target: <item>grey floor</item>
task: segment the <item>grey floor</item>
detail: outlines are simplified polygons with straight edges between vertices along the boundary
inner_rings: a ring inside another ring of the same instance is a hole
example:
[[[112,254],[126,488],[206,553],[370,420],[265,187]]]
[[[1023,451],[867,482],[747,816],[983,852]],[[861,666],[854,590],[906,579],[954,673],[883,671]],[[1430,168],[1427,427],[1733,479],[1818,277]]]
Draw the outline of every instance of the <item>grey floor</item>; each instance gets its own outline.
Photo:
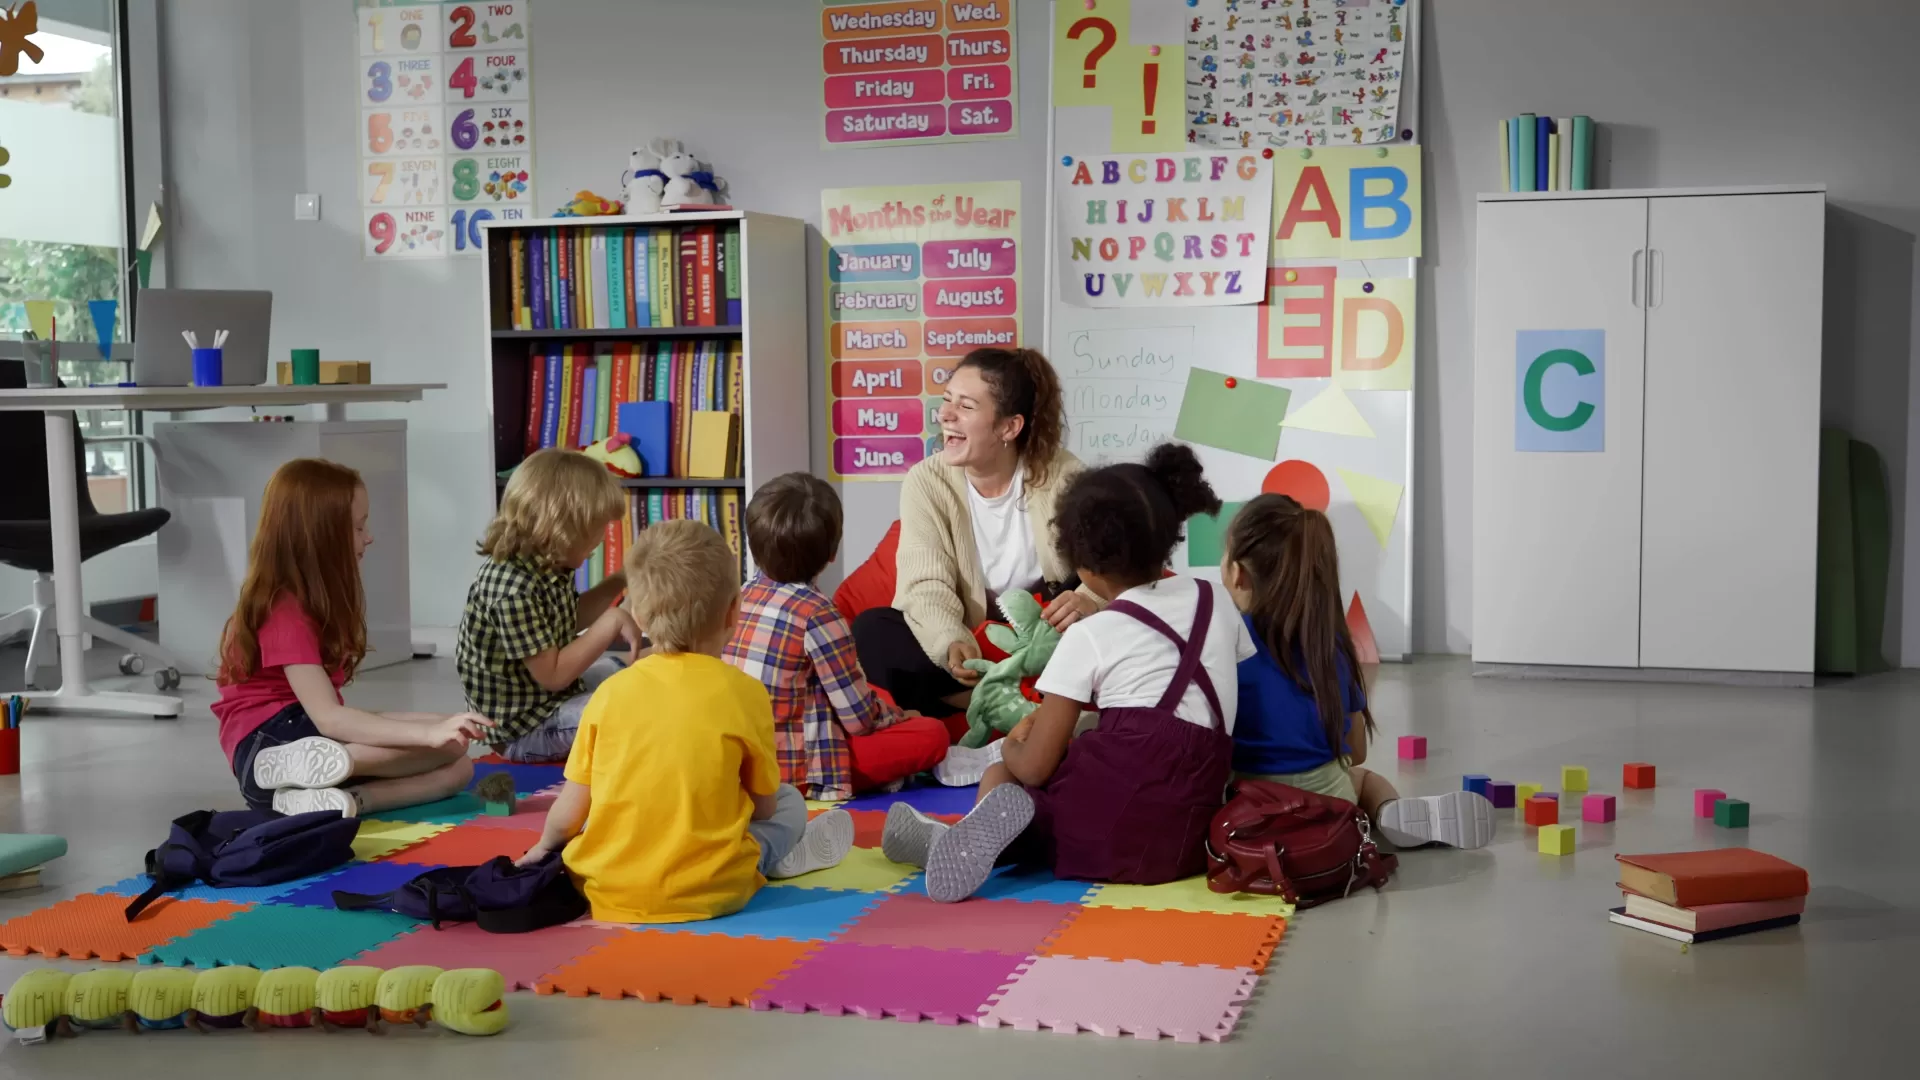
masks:
[[[1617,824],[1581,827],[1578,853],[1566,859],[1537,855],[1525,829],[1504,820],[1494,845],[1480,852],[1410,852],[1389,888],[1299,915],[1231,1041],[1198,1046],[623,1002],[512,996],[513,1028],[495,1040],[413,1032],[378,1039],[354,1034],[95,1035],[44,1047],[0,1046],[0,1075],[100,1077],[135,1061],[158,1075],[242,1074],[420,1076],[474,1068],[495,1076],[1024,1076],[1078,1069],[1099,1077],[1644,1076],[1829,1077],[1914,1075],[1909,1044],[1920,956],[1920,793],[1920,672],[1878,676],[1805,691],[1475,680],[1460,659],[1386,668],[1375,698],[1385,746],[1401,732],[1427,735],[1431,758],[1406,767],[1384,756],[1375,763],[1407,793],[1447,791],[1469,771],[1556,786],[1560,764],[1587,764],[1599,790],[1617,791],[1623,761],[1656,762],[1660,788],[1621,795]],[[40,892],[0,896],[4,918],[131,874],[177,813],[235,801],[201,683],[180,722],[44,716],[28,723],[22,776],[0,780],[0,830],[64,833],[72,853],[50,866]],[[1746,843],[1807,866],[1815,886],[1801,927],[1692,949],[1606,923],[1605,908],[1618,903],[1612,854]],[[380,708],[454,709],[460,702],[449,661],[419,661],[366,674],[351,690],[354,702]],[[1691,789],[1720,787],[1752,803],[1752,828],[1731,833],[1690,817]],[[20,649],[0,649],[0,691],[19,677]],[[38,960],[0,957],[0,987]]]

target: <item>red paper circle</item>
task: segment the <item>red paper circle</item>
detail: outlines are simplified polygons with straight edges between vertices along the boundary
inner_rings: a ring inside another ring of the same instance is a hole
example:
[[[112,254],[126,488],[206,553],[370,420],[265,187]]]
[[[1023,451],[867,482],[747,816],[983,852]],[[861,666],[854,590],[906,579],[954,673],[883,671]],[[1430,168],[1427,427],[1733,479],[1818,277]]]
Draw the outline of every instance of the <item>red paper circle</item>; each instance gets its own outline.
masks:
[[[1330,504],[1330,487],[1324,473],[1317,467],[1307,462],[1295,459],[1281,462],[1272,468],[1263,481],[1261,492],[1291,496],[1305,508],[1326,512]]]

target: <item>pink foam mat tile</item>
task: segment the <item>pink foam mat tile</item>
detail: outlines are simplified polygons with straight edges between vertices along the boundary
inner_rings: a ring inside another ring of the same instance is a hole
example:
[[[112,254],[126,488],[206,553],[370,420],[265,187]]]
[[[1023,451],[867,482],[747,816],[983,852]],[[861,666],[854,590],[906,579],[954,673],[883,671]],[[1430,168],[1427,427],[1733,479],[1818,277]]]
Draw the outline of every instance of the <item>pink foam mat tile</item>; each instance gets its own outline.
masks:
[[[836,940],[853,944],[1004,953],[1022,956],[1041,952],[1084,910],[1075,904],[1032,901],[975,899],[961,904],[936,903],[920,891],[892,894],[846,928]]]
[[[928,1020],[949,1026],[973,1019],[1027,958],[999,953],[977,953],[841,943],[828,944],[773,980],[751,998],[751,1008],[762,1011],[778,1008],[793,1014],[812,1010],[829,1015],[852,1013],[868,1019],[890,1017],[907,1023]]]
[[[475,923],[447,924],[437,932],[429,924],[357,956],[352,962],[386,969],[410,965],[427,965],[450,969],[480,964],[499,970],[509,990],[532,989],[539,980],[576,961],[594,948],[634,931],[624,928],[607,928],[567,924],[522,934],[499,934],[482,931]]]
[[[1222,1041],[1230,1035],[1260,976],[1250,969],[1052,957],[1040,957],[1023,966],[1001,993],[981,1010],[976,1022],[983,1027],[1008,1026],[1033,1032],[1044,1026],[1059,1035],[1088,1031],[1112,1038],[1127,1033],[1141,1039],[1172,1038],[1178,1042]]]

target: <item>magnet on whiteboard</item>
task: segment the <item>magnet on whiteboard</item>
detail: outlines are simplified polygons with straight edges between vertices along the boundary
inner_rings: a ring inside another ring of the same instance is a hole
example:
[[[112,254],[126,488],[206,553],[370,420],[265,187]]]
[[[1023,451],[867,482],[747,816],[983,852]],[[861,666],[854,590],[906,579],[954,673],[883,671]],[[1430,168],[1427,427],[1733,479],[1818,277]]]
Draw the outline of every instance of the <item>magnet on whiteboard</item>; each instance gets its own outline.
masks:
[[[1237,387],[1237,382],[1236,378],[1230,376],[1225,378],[1224,383],[1225,387],[1229,389],[1233,389]]]
[[[1387,149],[1384,146],[1376,148],[1376,157],[1381,158],[1387,157],[1388,153]]]
[[[1287,270],[1284,275],[1284,279],[1289,283],[1297,282],[1298,278],[1297,272],[1293,270]]]
[[[1262,153],[1262,157],[1266,159],[1270,159],[1274,156],[1272,148],[1263,148]]]
[[[1151,45],[1149,48],[1149,55],[1155,57],[1161,56],[1161,47],[1158,45]]]
[[[1300,158],[1304,160],[1312,158],[1314,152],[1310,149],[1300,149],[1299,154]]]
[[[1362,288],[1363,292],[1370,293],[1374,291],[1374,283],[1370,281],[1363,283]]]
[[[1085,0],[1084,4],[1085,10],[1093,10],[1095,7],[1095,0]]]
[[[1411,141],[1414,137],[1413,129],[1408,129],[1403,129],[1401,133],[1402,140],[1407,141]]]
[[[1063,156],[1061,161],[1062,166],[1069,167],[1073,164],[1073,159],[1069,156]]]

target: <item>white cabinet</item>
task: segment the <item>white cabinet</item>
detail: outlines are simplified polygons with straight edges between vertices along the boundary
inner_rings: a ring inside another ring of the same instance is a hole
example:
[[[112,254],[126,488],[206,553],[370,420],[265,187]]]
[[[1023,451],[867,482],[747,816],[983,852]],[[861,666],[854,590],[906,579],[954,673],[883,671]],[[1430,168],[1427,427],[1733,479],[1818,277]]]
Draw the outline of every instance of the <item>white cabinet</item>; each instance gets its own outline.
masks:
[[[1478,220],[1474,395],[1474,658],[1484,664],[1811,673],[1813,657],[1824,201],[1822,188],[1568,193],[1481,197]]]

